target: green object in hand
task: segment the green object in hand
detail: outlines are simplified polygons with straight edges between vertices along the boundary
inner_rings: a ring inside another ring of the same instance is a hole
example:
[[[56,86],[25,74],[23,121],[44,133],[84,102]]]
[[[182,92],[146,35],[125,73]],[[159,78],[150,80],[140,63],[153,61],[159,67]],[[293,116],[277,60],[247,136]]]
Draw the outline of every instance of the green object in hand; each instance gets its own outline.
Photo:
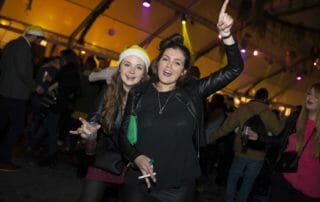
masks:
[[[131,145],[135,145],[137,142],[137,117],[133,115],[131,115],[130,118],[128,127],[127,136],[129,141]]]

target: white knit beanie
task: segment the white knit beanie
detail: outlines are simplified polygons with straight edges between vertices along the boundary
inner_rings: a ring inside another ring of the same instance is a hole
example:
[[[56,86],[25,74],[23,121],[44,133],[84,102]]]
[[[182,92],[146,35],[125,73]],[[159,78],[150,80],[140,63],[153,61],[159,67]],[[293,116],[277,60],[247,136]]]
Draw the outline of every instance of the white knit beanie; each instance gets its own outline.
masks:
[[[119,57],[119,65],[125,57],[130,56],[136,56],[143,60],[146,66],[146,68],[147,72],[150,64],[150,60],[148,55],[145,49],[144,49],[137,45],[132,45],[127,49],[122,52]]]

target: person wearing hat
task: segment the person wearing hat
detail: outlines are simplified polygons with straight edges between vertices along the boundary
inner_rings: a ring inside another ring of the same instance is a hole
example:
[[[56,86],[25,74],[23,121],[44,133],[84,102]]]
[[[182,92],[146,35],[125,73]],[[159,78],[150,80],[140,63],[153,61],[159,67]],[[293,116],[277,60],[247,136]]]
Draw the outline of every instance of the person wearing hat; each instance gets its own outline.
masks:
[[[41,27],[37,26],[32,26],[27,29],[23,35],[7,43],[3,50],[3,53],[0,62],[0,132],[7,128],[7,132],[2,134],[0,145],[0,171],[16,171],[20,167],[12,163],[12,150],[18,139],[23,133],[26,110],[26,103],[32,91],[33,75],[33,69],[32,56],[31,43],[37,42],[44,37],[44,34]],[[8,122],[11,125],[7,125]]]
[[[131,88],[139,83],[148,79],[148,68],[150,64],[150,60],[148,55],[145,50],[137,45],[133,45],[121,53],[119,57],[119,64],[116,71],[113,75],[111,80],[106,89],[103,89],[94,106],[94,111],[90,113],[87,120],[80,118],[82,125],[76,130],[69,133],[79,135],[86,140],[86,154],[93,156],[94,162],[88,169],[85,182],[80,196],[79,201],[84,202],[98,202],[104,199],[118,201],[118,190],[119,186],[123,181],[122,171],[125,166],[122,160],[122,155],[120,154],[118,142],[121,122],[125,105],[126,105],[128,94]],[[116,165],[115,169],[113,169],[112,165]],[[98,129],[102,126],[102,131]],[[116,155],[120,158],[115,159]]]

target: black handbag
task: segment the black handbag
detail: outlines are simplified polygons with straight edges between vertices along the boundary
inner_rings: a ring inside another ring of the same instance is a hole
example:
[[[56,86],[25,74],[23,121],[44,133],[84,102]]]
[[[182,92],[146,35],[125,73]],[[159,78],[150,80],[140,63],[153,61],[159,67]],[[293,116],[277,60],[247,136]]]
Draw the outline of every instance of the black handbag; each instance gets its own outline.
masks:
[[[297,171],[299,157],[297,153],[298,152],[293,151],[291,152],[284,152],[281,156],[279,160],[277,162],[274,169],[279,172],[288,172],[292,173]]]
[[[99,141],[103,141],[103,144],[98,146],[99,148],[96,154],[94,164],[95,167],[105,170],[111,173],[116,175],[120,175],[123,173],[124,169],[126,166],[123,158],[116,144],[113,139],[105,134],[102,134],[99,140]]]
[[[301,152],[299,154],[295,151],[291,151],[283,152],[279,155],[275,165],[274,167],[275,171],[280,172],[293,173],[297,171],[298,165],[299,160],[301,155],[306,147],[310,141],[312,136],[313,136],[313,133],[312,133],[305,144],[304,145]]]

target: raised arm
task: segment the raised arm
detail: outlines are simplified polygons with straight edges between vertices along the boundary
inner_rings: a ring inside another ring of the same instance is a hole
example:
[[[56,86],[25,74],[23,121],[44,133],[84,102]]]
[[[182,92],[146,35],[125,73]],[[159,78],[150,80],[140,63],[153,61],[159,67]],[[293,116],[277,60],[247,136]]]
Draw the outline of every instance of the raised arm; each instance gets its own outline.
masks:
[[[217,27],[224,43],[227,57],[227,65],[223,68],[218,71],[213,73],[207,77],[204,78],[199,81],[199,87],[198,91],[201,96],[206,97],[215,92],[223,88],[239,76],[243,69],[244,64],[237,44],[234,39],[231,33],[231,29],[233,24],[233,20],[231,16],[225,12],[228,4],[228,0],[225,1],[220,11]]]

